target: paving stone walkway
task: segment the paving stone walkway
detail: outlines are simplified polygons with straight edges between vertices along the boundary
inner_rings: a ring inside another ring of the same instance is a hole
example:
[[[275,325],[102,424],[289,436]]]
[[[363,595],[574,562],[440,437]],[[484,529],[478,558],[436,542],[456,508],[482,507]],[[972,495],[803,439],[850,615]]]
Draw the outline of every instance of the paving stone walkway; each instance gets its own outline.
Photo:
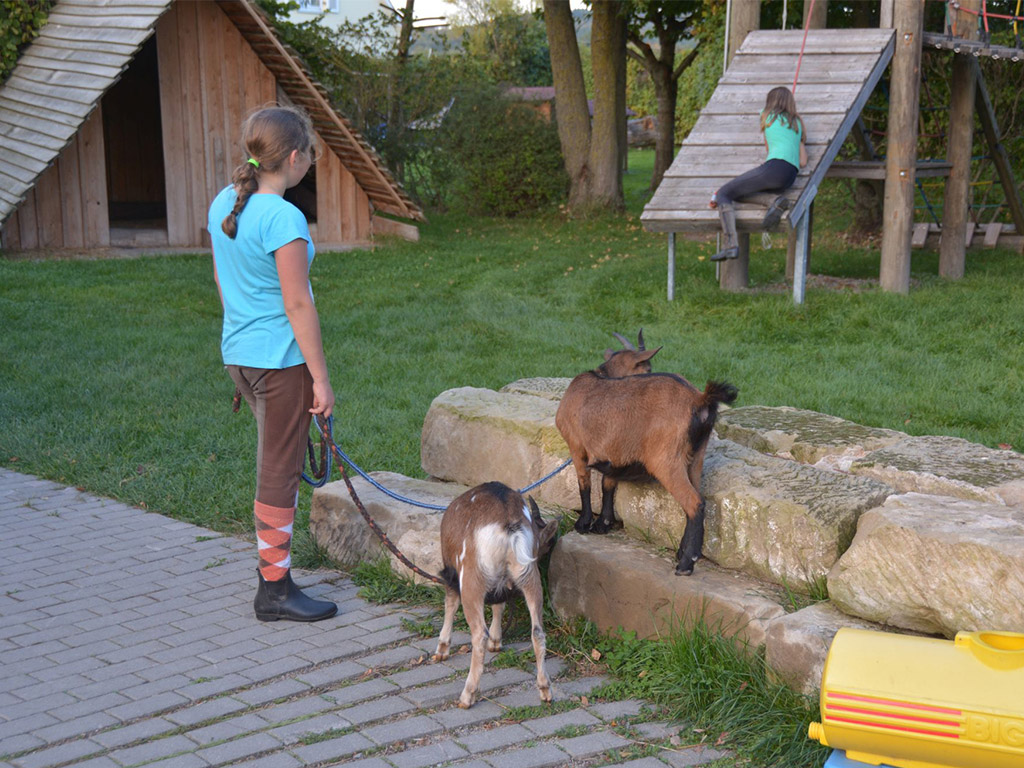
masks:
[[[338,573],[296,574],[311,594],[339,602],[339,617],[310,625],[257,622],[252,614],[255,552],[253,544],[0,467],[0,523],[5,534],[0,577],[0,768],[122,768],[145,765],[170,768],[331,766],[344,764],[366,768],[417,768],[436,765],[476,768],[613,765],[646,768],[705,765],[726,755],[692,742],[693,733],[662,721],[642,701],[596,702],[587,695],[604,681],[600,678],[565,679],[558,659],[548,659],[555,690],[555,709],[540,708],[532,672],[487,667],[481,682],[483,699],[468,711],[455,707],[470,657],[459,653],[443,664],[429,661],[436,639],[420,639],[403,620],[422,620],[424,612],[400,606],[377,606],[360,599],[352,582]]]

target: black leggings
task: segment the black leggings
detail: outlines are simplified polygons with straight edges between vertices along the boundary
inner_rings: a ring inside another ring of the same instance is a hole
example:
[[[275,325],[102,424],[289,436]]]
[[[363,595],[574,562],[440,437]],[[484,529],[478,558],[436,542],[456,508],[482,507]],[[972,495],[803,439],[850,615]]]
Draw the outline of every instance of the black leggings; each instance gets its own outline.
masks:
[[[716,193],[716,201],[719,206],[732,204],[737,200],[760,192],[773,191],[786,191],[794,182],[798,173],[798,169],[787,161],[778,158],[769,160],[760,166],[745,173],[723,185]]]

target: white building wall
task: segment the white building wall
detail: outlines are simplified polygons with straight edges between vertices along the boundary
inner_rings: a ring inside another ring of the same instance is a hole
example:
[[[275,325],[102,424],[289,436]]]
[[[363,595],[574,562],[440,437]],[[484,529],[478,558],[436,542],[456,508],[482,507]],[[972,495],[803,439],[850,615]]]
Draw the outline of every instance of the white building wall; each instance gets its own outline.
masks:
[[[296,23],[308,21],[323,13],[324,17],[321,23],[326,26],[335,29],[346,21],[354,22],[367,16],[376,14],[381,8],[381,4],[391,7],[395,6],[388,0],[298,0],[300,9],[289,14],[289,20]]]

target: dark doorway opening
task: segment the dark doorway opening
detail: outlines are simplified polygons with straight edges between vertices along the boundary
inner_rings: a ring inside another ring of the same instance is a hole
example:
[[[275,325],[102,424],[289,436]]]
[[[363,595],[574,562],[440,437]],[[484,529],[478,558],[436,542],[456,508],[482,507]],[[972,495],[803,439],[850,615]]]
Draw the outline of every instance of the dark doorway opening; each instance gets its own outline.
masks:
[[[142,47],[120,79],[103,98],[103,114],[108,200],[112,244],[129,246],[162,245],[167,244],[167,216],[156,36],[154,34]]]

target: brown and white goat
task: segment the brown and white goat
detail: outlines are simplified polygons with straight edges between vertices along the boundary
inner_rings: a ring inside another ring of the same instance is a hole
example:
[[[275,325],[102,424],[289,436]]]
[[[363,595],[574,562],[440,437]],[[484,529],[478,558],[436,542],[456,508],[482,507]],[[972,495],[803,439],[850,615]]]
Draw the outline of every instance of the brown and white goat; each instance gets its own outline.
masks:
[[[505,602],[518,591],[524,596],[532,622],[532,638],[537,667],[537,685],[542,702],[551,702],[550,682],[545,671],[546,637],[542,625],[543,593],[537,561],[552,548],[558,527],[556,522],[544,522],[531,496],[528,507],[521,494],[499,482],[490,482],[475,487],[454,499],[445,511],[441,521],[442,578],[446,584],[445,614],[434,661],[448,659],[454,616],[460,601],[471,633],[472,655],[467,681],[459,700],[459,707],[470,708],[476,700],[486,649],[495,652],[501,650],[501,622]],[[492,623],[488,631],[484,616],[484,604],[492,605]]]
[[[704,535],[704,502],[699,489],[705,451],[721,403],[733,403],[738,390],[729,383],[710,381],[702,393],[680,375],[650,372],[650,354],[639,366],[634,360],[642,350],[628,348],[628,342],[616,335],[628,349],[606,353],[606,362],[598,368],[573,378],[556,412],[556,424],[568,446],[577,475],[582,509],[574,529],[581,533],[607,533],[614,521],[614,496],[619,480],[652,477],[660,482],[680,504],[688,520],[677,553],[676,573],[689,575],[701,553]],[[595,522],[591,505],[590,469],[602,472],[602,508],[600,518]]]

